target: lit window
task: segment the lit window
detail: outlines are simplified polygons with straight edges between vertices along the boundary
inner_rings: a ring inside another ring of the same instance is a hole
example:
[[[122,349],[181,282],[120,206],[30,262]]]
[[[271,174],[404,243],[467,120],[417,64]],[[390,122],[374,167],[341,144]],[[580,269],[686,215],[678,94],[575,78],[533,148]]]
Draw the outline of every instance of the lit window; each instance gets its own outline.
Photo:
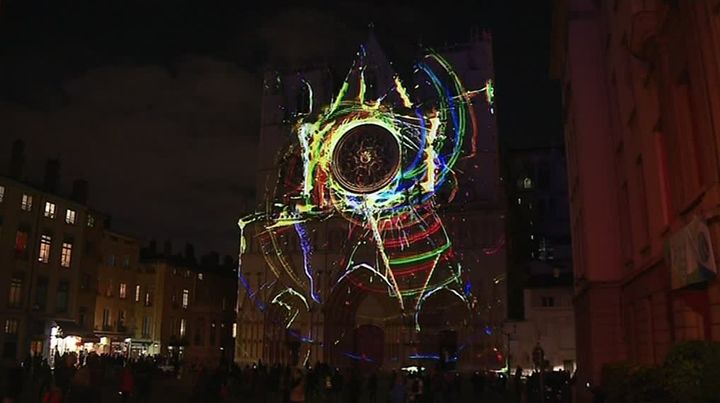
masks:
[[[31,211],[32,209],[32,196],[31,196],[27,194],[23,194],[21,202],[21,209],[24,211]]]
[[[87,218],[87,227],[94,227],[95,225],[95,217],[92,215],[88,215]]]
[[[203,280],[203,273],[198,273],[198,278],[199,280]]]
[[[19,308],[21,305],[22,291],[23,279],[18,277],[13,277],[10,284],[8,304],[10,308]]]
[[[151,290],[147,290],[145,294],[144,303],[145,306],[151,306],[152,304],[152,297]]]
[[[69,242],[63,242],[62,244],[61,257],[61,266],[67,268],[69,268],[71,264],[72,256],[72,250],[73,244]]]
[[[40,242],[40,248],[38,257],[38,261],[44,263],[48,263],[50,258],[51,238],[49,235],[42,235]]]
[[[532,181],[529,177],[525,177],[523,181],[523,188],[526,189],[531,189],[533,185],[532,182]]]
[[[75,224],[76,220],[76,211],[75,211],[71,209],[67,209],[66,212],[65,222],[68,224]]]
[[[27,254],[28,232],[23,230],[19,230],[16,232],[15,249],[15,253],[16,257],[21,258],[27,258]]]
[[[183,337],[185,336],[186,332],[186,321],[184,318],[180,320],[180,336]]]
[[[3,202],[5,193],[5,188],[4,186],[0,186],[0,203]]]
[[[189,299],[189,290],[185,289],[183,289],[182,296],[182,306],[183,308],[187,308],[188,307]]]
[[[520,205],[522,204],[522,202],[521,198],[517,198],[517,204]]]
[[[121,299],[125,299],[126,297],[127,287],[126,283],[120,283],[119,288],[119,296]]]
[[[232,337],[235,338],[236,338],[237,334],[237,323],[235,322],[232,327]]]
[[[9,335],[13,335],[17,334],[18,326],[18,320],[16,319],[6,319],[5,322],[4,329],[4,333]]]
[[[141,287],[138,283],[135,288],[135,302],[139,302],[140,300]]]
[[[56,215],[56,206],[54,203],[50,202],[46,202],[45,204],[44,213],[44,217],[52,219],[54,219]]]

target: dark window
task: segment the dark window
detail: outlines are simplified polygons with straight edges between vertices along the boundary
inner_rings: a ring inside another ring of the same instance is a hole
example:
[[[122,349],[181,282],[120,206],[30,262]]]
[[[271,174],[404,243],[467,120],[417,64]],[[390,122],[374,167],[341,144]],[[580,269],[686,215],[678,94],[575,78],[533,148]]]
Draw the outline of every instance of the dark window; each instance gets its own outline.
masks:
[[[34,310],[45,311],[47,306],[48,284],[48,279],[43,277],[37,278],[35,297],[33,307]]]
[[[67,312],[68,308],[69,292],[69,285],[67,281],[62,281],[58,283],[57,294],[57,298],[56,311],[60,313]]]
[[[554,297],[542,297],[542,298],[541,302],[543,307],[553,307],[555,306],[554,302]]]
[[[20,258],[27,259],[28,255],[28,250],[27,248],[29,235],[27,231],[19,229],[16,233],[15,246],[15,257]]]
[[[202,318],[197,321],[196,326],[194,337],[194,344],[200,346],[198,345],[203,345],[203,339],[205,327],[205,322]]]
[[[80,326],[84,326],[85,324],[86,316],[87,312],[87,308],[85,307],[79,307],[79,311],[78,309],[79,315],[79,319],[78,321]]]
[[[9,290],[8,306],[11,308],[17,308],[21,307],[22,303],[22,296],[23,278],[16,274],[11,280]]]
[[[216,343],[217,325],[215,321],[213,321],[211,322],[210,333],[210,338],[208,342],[209,345],[213,345]]]

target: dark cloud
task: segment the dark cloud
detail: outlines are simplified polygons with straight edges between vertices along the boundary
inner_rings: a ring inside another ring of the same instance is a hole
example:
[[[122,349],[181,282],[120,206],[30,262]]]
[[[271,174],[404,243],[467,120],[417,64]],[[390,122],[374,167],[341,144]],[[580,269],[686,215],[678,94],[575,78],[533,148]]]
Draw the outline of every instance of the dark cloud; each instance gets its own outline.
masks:
[[[146,238],[172,239],[177,246],[193,240],[199,252],[214,248],[224,253],[236,253],[236,219],[252,205],[256,157],[255,149],[259,132],[260,80],[264,67],[294,68],[328,63],[343,76],[371,23],[381,45],[400,71],[417,55],[419,42],[436,48],[466,41],[472,29],[491,28],[495,33],[499,113],[501,137],[517,143],[538,140],[559,129],[549,105],[556,104],[547,81],[548,1],[527,2],[467,0],[449,3],[406,1],[319,1],[303,4],[290,0],[247,3],[235,0],[168,0],[104,2],[93,0],[25,0],[0,3],[0,137],[7,146],[14,137],[27,141],[29,177],[41,178],[45,158],[61,158],[66,189],[73,177],[85,177],[91,182],[91,204],[114,215],[113,226]]]
[[[48,110],[7,102],[0,104],[0,119],[6,132],[28,142],[30,177],[41,178],[44,157],[59,157],[62,161],[62,173],[65,178],[84,177],[91,182],[91,204],[114,215],[114,226],[146,237],[171,238],[179,243],[194,239],[202,249],[218,248],[226,252],[235,247],[235,222],[245,207],[243,200],[253,195],[247,189],[254,179],[255,147],[257,141],[258,81],[255,76],[229,63],[202,57],[189,57],[177,65],[177,71],[172,75],[160,66],[104,66],[64,82],[64,103]],[[206,235],[198,237],[192,231]]]

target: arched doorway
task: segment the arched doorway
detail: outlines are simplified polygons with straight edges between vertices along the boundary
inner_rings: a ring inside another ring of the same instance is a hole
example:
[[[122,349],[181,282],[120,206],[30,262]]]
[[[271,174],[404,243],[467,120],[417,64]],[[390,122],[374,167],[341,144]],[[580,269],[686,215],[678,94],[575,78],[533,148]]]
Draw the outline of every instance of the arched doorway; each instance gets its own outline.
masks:
[[[365,324],[355,328],[354,335],[354,355],[356,359],[356,366],[363,370],[376,370],[381,367],[384,361],[384,349],[385,337],[383,329],[377,326],[369,324]]]

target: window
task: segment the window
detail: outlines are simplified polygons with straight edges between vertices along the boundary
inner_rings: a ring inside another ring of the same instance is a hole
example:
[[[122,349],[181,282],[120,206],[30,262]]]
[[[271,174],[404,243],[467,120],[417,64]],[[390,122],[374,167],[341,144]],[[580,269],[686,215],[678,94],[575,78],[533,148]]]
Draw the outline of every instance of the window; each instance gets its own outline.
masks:
[[[95,226],[95,217],[92,215],[88,215],[87,218],[87,227],[89,227],[91,228]]]
[[[16,319],[6,319],[5,322],[4,329],[4,333],[10,335],[15,335],[17,334],[18,326],[18,320]]]
[[[79,319],[78,321],[80,326],[84,326],[87,312],[87,307],[79,307],[78,313],[79,315]]]
[[[61,266],[67,268],[69,268],[71,264],[72,254],[72,248],[73,244],[68,241],[66,241],[62,243],[61,257]]]
[[[126,283],[120,283],[119,288],[119,296],[121,299],[125,299],[127,296],[127,287]]]
[[[76,211],[71,209],[67,209],[66,211],[65,222],[68,224],[75,224],[76,220]]]
[[[145,306],[151,306],[152,304],[152,290],[148,289],[145,294],[144,303]]]
[[[116,260],[114,255],[109,255],[108,258],[108,266],[114,267],[115,265]]]
[[[186,319],[182,318],[180,321],[180,327],[179,331],[180,333],[180,337],[184,337],[186,333]]]
[[[145,316],[143,319],[142,331],[142,335],[143,337],[147,337],[151,336],[151,331],[152,317]]]
[[[53,219],[56,217],[56,206],[54,203],[50,202],[46,202],[45,204],[44,213],[44,217],[48,218]]]
[[[636,161],[635,170],[637,193],[637,201],[639,205],[641,213],[639,213],[641,234],[643,238],[641,247],[646,247],[649,243],[649,221],[646,192],[646,185],[642,157],[640,156]]]
[[[214,321],[211,322],[209,341],[208,345],[212,345],[216,344],[217,329],[216,322]]]
[[[88,273],[81,273],[79,285],[81,290],[85,290],[89,289],[90,285],[91,277]]]
[[[110,327],[111,321],[110,309],[108,308],[104,308],[103,311],[103,316],[102,323],[103,329],[107,329]]]
[[[198,273],[198,280],[203,280],[203,273]]]
[[[28,252],[27,247],[28,239],[29,235],[27,231],[19,229],[16,233],[15,246],[15,256],[18,258],[27,258],[27,254]]]
[[[232,337],[235,338],[237,337],[237,324],[238,323],[234,322],[232,328]]]
[[[11,279],[9,291],[8,306],[11,308],[17,308],[21,307],[22,293],[23,279],[20,277],[15,277],[15,276]]]
[[[0,186],[0,203],[3,202],[5,193],[5,188],[4,186]]]
[[[119,310],[118,315],[118,331],[123,331],[127,330],[125,328],[126,312],[123,310]]]
[[[197,320],[195,329],[194,338],[194,344],[200,346],[198,345],[203,345],[204,339],[203,341],[205,322],[203,318],[201,318]]]
[[[130,257],[128,256],[124,256],[123,261],[123,267],[128,268],[130,265]]]
[[[32,196],[31,196],[27,194],[23,194],[21,202],[21,210],[25,211],[29,211],[28,212],[32,210]]]
[[[51,240],[51,235],[45,234],[41,236],[40,244],[40,248],[38,257],[38,261],[44,263],[48,263],[50,258]]]
[[[106,285],[105,294],[106,297],[112,297],[113,295],[113,280],[111,279],[109,279]]]
[[[187,308],[188,307],[189,299],[189,290],[185,289],[183,289],[182,294],[182,306],[183,308]]]
[[[37,279],[35,295],[33,309],[37,311],[45,311],[47,305],[48,283],[48,278],[42,277]]]
[[[139,302],[140,301],[141,287],[138,283],[135,288],[135,302]]]
[[[68,308],[69,292],[69,283],[66,281],[62,281],[58,283],[57,293],[56,308],[56,312],[60,312],[62,313],[67,312]]]
[[[554,307],[555,305],[554,297],[542,297],[541,303],[543,307]]]

